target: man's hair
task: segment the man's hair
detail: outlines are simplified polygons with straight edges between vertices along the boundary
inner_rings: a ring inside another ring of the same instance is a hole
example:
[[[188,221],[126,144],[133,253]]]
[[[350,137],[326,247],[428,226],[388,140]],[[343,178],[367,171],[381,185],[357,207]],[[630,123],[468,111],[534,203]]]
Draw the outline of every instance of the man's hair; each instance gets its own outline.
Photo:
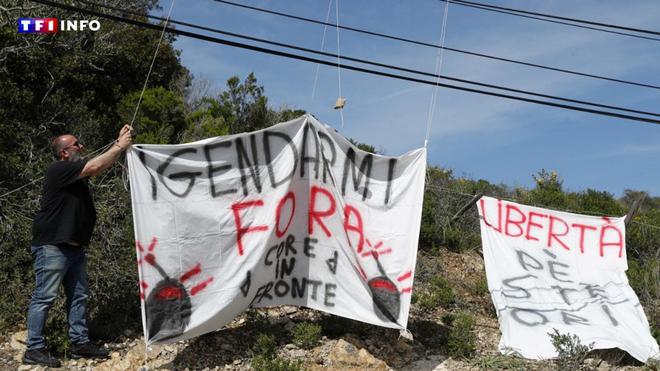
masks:
[[[64,143],[59,139],[64,135],[60,135],[60,136],[54,138],[51,143],[51,147],[52,155],[54,156],[55,160],[60,160],[60,153],[63,149],[64,147]]]

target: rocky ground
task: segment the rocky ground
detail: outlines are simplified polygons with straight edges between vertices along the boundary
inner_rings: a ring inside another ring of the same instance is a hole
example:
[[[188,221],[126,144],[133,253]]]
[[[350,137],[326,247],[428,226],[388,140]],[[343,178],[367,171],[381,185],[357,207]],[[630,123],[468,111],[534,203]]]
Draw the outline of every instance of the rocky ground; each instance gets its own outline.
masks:
[[[516,369],[550,370],[556,368],[551,361],[530,361],[499,355],[496,349],[499,338],[499,328],[487,293],[483,293],[483,263],[477,252],[457,254],[442,250],[440,254],[441,267],[437,266],[438,259],[420,255],[415,282],[424,282],[429,275],[441,274],[450,278],[456,295],[456,303],[446,308],[441,307],[425,311],[413,305],[408,327],[413,336],[412,340],[401,337],[398,331],[369,325],[308,309],[289,306],[265,309],[244,314],[222,330],[190,340],[167,345],[153,345],[145,353],[145,346],[139,335],[127,330],[117,341],[106,344],[111,353],[110,359],[101,361],[67,359],[67,354],[60,354],[65,370],[250,370],[257,354],[255,346],[259,334],[271,334],[276,340],[275,348],[279,359],[298,364],[304,369],[313,370],[329,369],[336,370],[439,370]],[[448,328],[441,320],[445,315],[457,310],[467,311],[475,318],[476,354],[468,359],[454,359],[447,356],[446,345]],[[0,346],[0,370],[45,370],[43,367],[22,365],[20,361],[25,347],[26,331],[18,331],[5,337]],[[593,354],[585,363],[589,368],[601,370],[618,369],[628,370],[644,368],[622,352],[608,351]],[[319,324],[323,330],[319,343],[307,350],[295,344],[290,331],[295,325],[303,322]],[[418,284],[417,290],[425,289]]]

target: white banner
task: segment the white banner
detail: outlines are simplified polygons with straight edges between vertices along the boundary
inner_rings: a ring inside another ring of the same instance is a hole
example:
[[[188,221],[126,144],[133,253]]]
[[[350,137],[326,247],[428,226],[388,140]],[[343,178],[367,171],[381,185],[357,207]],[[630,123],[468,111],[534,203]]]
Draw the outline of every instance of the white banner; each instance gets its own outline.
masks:
[[[499,346],[501,353],[513,352],[530,359],[552,358],[557,356],[549,335],[555,329],[564,334],[570,333],[578,336],[582,344],[594,344],[594,349],[620,348],[645,363],[649,357],[660,357],[658,345],[650,333],[649,324],[637,297],[629,285],[625,272],[627,268],[624,218],[595,217],[537,208],[483,196],[478,204],[483,248],[489,290],[498,315],[502,336]]]
[[[194,143],[177,145],[134,145],[128,155],[145,336],[150,343],[186,339],[219,329],[248,308],[289,304],[307,307],[381,326],[403,329],[407,326],[421,217],[426,163],[426,149],[414,150],[400,157],[389,157],[371,154],[358,149],[335,131],[309,115],[256,132],[208,139]]]

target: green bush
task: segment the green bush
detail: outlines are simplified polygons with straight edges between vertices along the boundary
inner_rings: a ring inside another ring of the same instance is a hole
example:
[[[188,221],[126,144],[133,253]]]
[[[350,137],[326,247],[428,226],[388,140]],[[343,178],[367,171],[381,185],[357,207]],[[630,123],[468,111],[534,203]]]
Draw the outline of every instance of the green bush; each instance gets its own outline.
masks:
[[[430,279],[428,290],[413,294],[412,301],[425,310],[432,310],[439,306],[448,307],[455,303],[455,295],[449,282],[444,277],[436,276]]]
[[[471,287],[471,292],[476,296],[477,296],[481,297],[486,295],[489,294],[488,284],[487,281],[486,277],[480,277]]]
[[[291,361],[280,357],[270,358],[266,357],[262,355],[260,355],[253,358],[250,365],[256,371],[298,371],[302,370],[302,366],[300,361]]]
[[[564,334],[560,334],[557,329],[553,329],[553,333],[548,333],[551,339],[552,344],[557,352],[559,356],[555,359],[555,363],[558,369],[564,371],[582,370],[586,369],[584,362],[589,353],[593,348],[594,343],[587,345],[583,345],[580,340],[575,334],[571,335],[570,333]]]
[[[274,336],[269,334],[261,334],[258,335],[254,349],[255,354],[251,361],[251,366],[256,371],[297,371],[302,369],[300,361],[290,361],[277,356],[276,354],[277,346],[277,342]]]
[[[497,354],[478,358],[472,362],[472,365],[479,370],[519,370],[532,369],[532,368],[528,361],[517,357]]]
[[[46,337],[46,341],[50,350],[57,354],[66,354],[70,346],[68,339],[68,326],[66,316],[56,315],[52,315],[48,317],[44,331]],[[56,302],[51,311],[58,313],[64,312],[64,300],[60,298]]]
[[[455,302],[455,296],[452,288],[448,280],[443,277],[435,276],[430,280],[431,288],[431,294],[438,298],[439,303],[443,306],[449,306]]]
[[[277,342],[274,336],[270,334],[259,334],[257,337],[254,350],[256,354],[271,358],[275,357],[276,354]]]
[[[319,342],[321,338],[322,328],[320,325],[308,322],[303,322],[295,325],[292,330],[291,333],[294,343],[299,346],[306,349],[310,349],[316,346]]]
[[[474,330],[475,321],[472,316],[463,312],[457,313],[459,314],[446,316],[443,320],[449,324],[450,328],[447,345],[448,345],[448,353],[451,357],[458,358],[463,357],[467,358],[475,354],[476,348],[476,336],[473,330]]]

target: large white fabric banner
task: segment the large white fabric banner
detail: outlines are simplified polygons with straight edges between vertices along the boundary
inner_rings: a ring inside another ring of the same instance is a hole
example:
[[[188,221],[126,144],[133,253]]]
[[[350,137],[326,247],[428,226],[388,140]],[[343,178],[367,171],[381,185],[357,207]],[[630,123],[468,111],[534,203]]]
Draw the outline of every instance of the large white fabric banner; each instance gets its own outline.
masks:
[[[219,329],[248,308],[289,304],[303,306],[381,326],[403,329],[407,326],[421,217],[426,163],[426,149],[414,150],[400,157],[386,157],[361,151],[331,128],[320,123],[310,115],[256,132],[208,139],[193,143],[176,145],[134,145],[128,155],[145,336],[150,343],[181,340]]]
[[[627,268],[624,218],[595,217],[537,208],[484,196],[478,203],[483,249],[489,290],[498,315],[502,335],[499,346],[501,353],[513,352],[530,359],[553,358],[557,356],[549,335],[556,328],[561,334],[576,334],[584,345],[594,343],[594,349],[619,347],[642,362],[660,356],[658,345],[650,333],[648,321],[637,297],[629,285],[625,272]]]

